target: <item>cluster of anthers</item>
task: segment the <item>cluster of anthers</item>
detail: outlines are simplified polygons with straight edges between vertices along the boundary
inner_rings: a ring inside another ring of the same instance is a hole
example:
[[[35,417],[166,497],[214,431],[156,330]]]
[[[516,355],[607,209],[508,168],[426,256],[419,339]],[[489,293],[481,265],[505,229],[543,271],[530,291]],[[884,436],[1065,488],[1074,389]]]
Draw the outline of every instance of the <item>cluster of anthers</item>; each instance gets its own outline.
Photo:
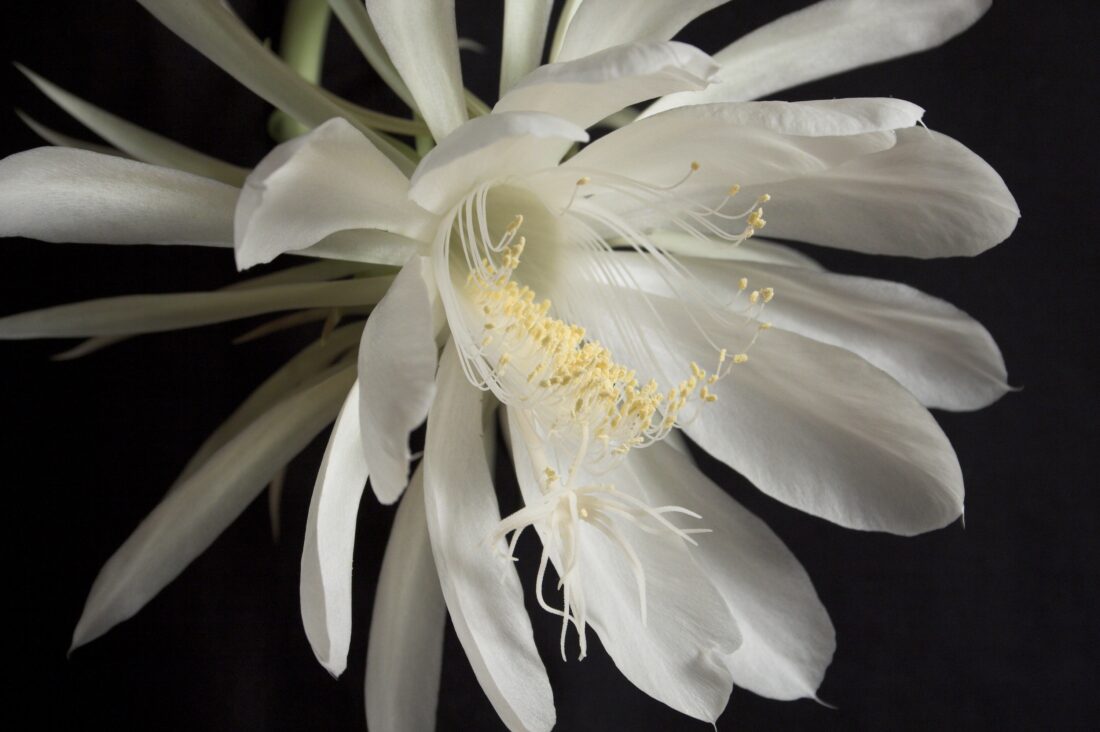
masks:
[[[461,211],[455,223],[468,268],[467,291],[481,329],[462,359],[469,375],[507,402],[531,462],[541,496],[501,522],[491,541],[500,549],[509,533],[508,556],[512,558],[521,532],[533,526],[544,544],[535,588],[540,607],[562,618],[561,648],[564,659],[567,629],[572,623],[579,635],[580,659],[586,656],[587,605],[582,580],[582,529],[586,525],[603,536],[622,553],[636,579],[643,625],[647,617],[645,569],[629,537],[638,542],[641,533],[696,544],[691,535],[708,529],[681,529],[668,520],[666,513],[702,518],[682,506],[651,506],[605,482],[589,483],[586,478],[612,469],[630,451],[663,439],[673,427],[684,423],[688,404],[702,407],[718,398],[711,388],[737,365],[748,362],[748,351],[768,323],[758,325],[749,343],[736,354],[719,347],[713,372],[691,361],[689,375],[664,392],[653,379],[641,384],[633,370],[617,362],[607,347],[587,337],[585,328],[551,316],[551,300],[538,299],[534,290],[513,280],[528,242],[519,234],[524,218],[517,214],[497,241],[491,241],[484,226],[484,191],[477,192],[464,217]],[[559,215],[573,218],[574,245],[599,253],[609,253],[607,230],[630,242],[648,241],[619,220],[578,199],[576,191],[593,183],[587,175],[577,181],[573,197]],[[715,209],[679,204],[676,220],[688,233],[721,232],[707,217],[743,218],[747,225],[738,235],[722,234],[722,238],[737,245],[765,225],[762,206],[770,197],[761,195],[750,209],[735,217],[721,210],[738,193],[735,185]],[[666,204],[670,193],[700,167],[694,162],[688,175],[674,186],[659,188],[624,179],[604,181],[607,186],[649,202],[660,192]],[[737,282],[737,295],[749,301],[737,316],[751,322],[775,294],[770,287],[750,291],[744,277]],[[564,602],[561,609],[551,607],[544,599],[542,587],[549,559],[554,558]],[[679,263],[658,250],[635,244],[637,250]],[[569,463],[563,474],[553,467]]]

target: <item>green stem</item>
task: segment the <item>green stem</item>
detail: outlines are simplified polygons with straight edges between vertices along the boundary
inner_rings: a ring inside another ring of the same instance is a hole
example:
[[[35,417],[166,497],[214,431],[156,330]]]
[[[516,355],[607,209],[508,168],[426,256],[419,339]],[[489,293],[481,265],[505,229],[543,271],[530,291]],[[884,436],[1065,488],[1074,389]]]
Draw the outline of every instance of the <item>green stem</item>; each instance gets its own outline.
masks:
[[[301,76],[315,85],[320,81],[330,15],[327,0],[290,0],[286,10],[279,47],[279,56]],[[281,111],[275,111],[269,121],[269,132],[278,142],[306,133],[309,129]]]

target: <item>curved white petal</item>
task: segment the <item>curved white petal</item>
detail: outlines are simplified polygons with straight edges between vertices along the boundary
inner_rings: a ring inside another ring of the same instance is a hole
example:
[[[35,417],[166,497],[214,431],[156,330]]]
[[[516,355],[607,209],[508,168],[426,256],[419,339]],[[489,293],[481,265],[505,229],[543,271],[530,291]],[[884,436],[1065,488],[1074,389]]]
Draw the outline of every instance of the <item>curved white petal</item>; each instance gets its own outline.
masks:
[[[455,17],[454,0],[367,0],[366,7],[375,28],[390,58],[411,92],[424,119],[436,140],[441,140],[466,121],[466,107],[462,83]]]
[[[306,446],[333,418],[354,379],[354,368],[341,368],[321,382],[286,399],[231,440],[202,467],[167,495],[105,564],[94,583],[73,635],[72,648],[84,645],[135,614],[195,558],[250,504],[287,460]]]
[[[17,68],[41,91],[59,106],[95,133],[132,157],[152,164],[165,166],[207,177],[235,186],[240,186],[248,174],[247,170],[194,150],[107,112],[83,100],[53,84],[25,67],[17,64]]]
[[[662,442],[631,455],[640,473],[672,476],[672,480],[648,480],[647,489],[651,499],[657,503],[689,506],[704,517],[700,523],[712,531],[699,537],[699,546],[692,548],[691,555],[705,571],[737,619],[743,641],[737,651],[725,658],[735,684],[766,697],[785,700],[814,696],[835,651],[835,630],[806,572],[782,541],[759,519],[751,514],[699,471],[689,456]]]
[[[130,158],[130,156],[121,151],[109,146],[87,141],[67,135],[40,123],[19,109],[14,109],[15,113],[26,126],[43,140],[55,146],[79,149],[101,154]]]
[[[518,81],[540,65],[548,28],[549,19],[553,4],[552,0],[505,0],[504,11],[503,46],[501,60],[500,95],[502,96]]]
[[[377,277],[361,280],[280,285],[250,289],[156,295],[140,295],[98,299],[22,313],[0,318],[0,339],[58,338],[148,333],[185,328],[243,318],[269,312],[320,307],[345,307],[375,304],[381,299],[392,281],[390,277]]]
[[[478,184],[506,176],[533,172],[556,165],[572,143],[588,141],[588,135],[583,129],[564,119],[540,112],[506,112],[478,117],[465,124],[434,148],[422,161],[412,177],[409,197],[423,208],[442,214],[460,200]]]
[[[433,314],[439,307],[429,263],[419,256],[404,266],[385,296],[372,313],[363,332],[359,353],[359,377],[362,386],[358,411],[362,437],[361,448],[371,469],[371,485],[380,502],[390,504],[398,499],[408,483],[410,455],[408,444],[409,434],[425,421],[434,396],[437,361],[435,334],[442,323],[442,315]]]
[[[696,549],[669,535],[651,535],[624,521],[615,525],[638,556],[646,578],[646,623],[642,622],[638,585],[630,563],[623,551],[592,526],[583,523],[577,541],[584,556],[577,570],[590,624],[618,668],[634,685],[657,700],[689,716],[713,723],[725,707],[734,684],[723,657],[736,651],[741,642],[737,622],[713,584],[690,557]],[[679,483],[684,477],[650,463],[636,464],[632,454],[618,468],[584,482],[612,483],[619,490],[655,506],[670,504],[695,509],[691,497],[682,493],[669,503],[653,493],[653,486],[663,482]],[[509,419],[514,464],[526,502],[536,501],[541,494],[524,441],[514,418]]]
[[[721,198],[733,183],[742,186],[741,198],[749,201],[748,186],[821,173],[848,160],[890,148],[895,143],[894,133],[871,126],[862,134],[825,137],[785,134],[796,119],[819,120],[823,118],[821,105],[796,103],[779,110],[773,107],[769,113],[751,113],[749,106],[716,104],[680,108],[631,123],[593,142],[563,164],[563,168],[573,173],[585,172],[592,179],[595,196],[600,194],[601,170],[660,187],[678,184],[675,192],[686,199],[710,196]],[[694,161],[700,166],[685,181]],[[845,120],[854,121],[860,118],[841,114]]]
[[[664,251],[677,256],[744,262],[757,262],[818,270],[822,269],[821,265],[810,257],[788,246],[756,236],[733,246],[726,242],[710,239],[701,239],[681,231],[656,230],[646,233],[651,242]]]
[[[193,0],[182,4],[174,0],[138,0],[146,9],[164,25],[257,95],[305,125],[315,127],[332,118],[346,116],[345,109],[322,90],[309,82],[288,66],[257,39],[222,0]],[[353,118],[352,123],[389,159],[406,173],[412,170],[413,163],[368,126],[356,123]]]
[[[767,235],[869,253],[927,258],[945,256],[976,255],[1008,238],[1019,220],[1019,209],[1001,177],[982,159],[950,137],[923,129],[897,130],[897,143],[893,148],[855,158],[830,169],[768,185],[744,187],[742,194],[748,199],[766,190],[773,197],[768,207]]]
[[[685,258],[680,261],[715,293],[727,293],[739,277],[748,277],[750,282],[774,288],[776,297],[767,307],[764,318],[778,327],[852,351],[895,378],[926,406],[960,410],[976,409],[987,406],[1008,391],[1005,363],[995,342],[983,326],[954,306],[900,283],[758,263],[701,261]]]
[[[913,127],[919,123],[924,113],[922,108],[905,100],[890,98],[846,98],[795,102],[772,101],[762,102],[733,102],[718,104],[726,124],[767,129],[784,134],[822,137],[851,135]],[[648,110],[641,118],[650,116],[654,113]]]
[[[53,242],[136,244],[148,243],[228,246],[232,239],[233,210],[239,190],[223,183],[176,170],[162,168],[114,156],[64,148],[38,148],[9,156],[0,162],[0,236],[23,236]]]
[[[368,62],[371,66],[402,101],[412,108],[417,108],[410,92],[391,61],[378,35],[362,0],[329,0],[328,4]]]
[[[330,234],[316,244],[294,253],[309,257],[362,263],[387,265],[401,267],[411,258],[426,249],[426,243],[390,232],[374,229],[349,229]]]
[[[237,264],[241,269],[272,260],[284,252],[305,249],[334,233],[350,229],[378,229],[416,238],[429,236],[434,218],[408,201],[408,181],[401,172],[347,121],[339,118],[330,120],[309,133],[278,146],[261,162],[247,179],[236,208],[234,232]]]
[[[440,361],[437,396],[429,415],[424,458],[424,491],[428,525],[435,562],[453,625],[483,690],[509,730],[548,731],[556,722],[552,694],[544,666],[536,650],[519,580],[513,565],[497,553],[506,551],[502,540],[498,548],[489,544],[500,517],[489,469],[484,421],[483,394],[467,382],[452,343],[448,344]]]
[[[932,48],[943,43],[976,22],[991,5],[991,0],[826,0],[785,16],[741,38],[714,56],[721,65],[721,82],[704,91],[679,94],[661,100],[649,111],[658,111],[684,105],[726,101],[742,101],[758,98],[807,82],[851,69]]]
[[[559,52],[551,61],[568,61],[592,54],[610,47],[636,41],[649,40],[665,41],[670,39],[690,21],[728,0],[677,0],[673,2],[655,2],[651,0],[583,0],[569,21]]]
[[[963,504],[962,473],[952,447],[929,412],[893,378],[849,351],[775,328],[761,334],[747,363],[734,366],[729,376],[710,387],[718,402],[705,405],[684,430],[700,446],[747,477],[760,489],[784,503],[847,527],[912,535],[944,526],[961,516]],[[717,355],[689,315],[689,304],[651,295],[645,302],[639,292],[602,285],[604,297],[580,298],[567,304],[578,320],[619,359],[637,369],[641,380],[652,376],[664,384],[676,384],[690,372],[689,363],[712,364]],[[741,349],[756,330],[755,322],[708,328],[709,335],[720,346]],[[637,334],[625,334],[609,309],[589,304],[606,302],[608,296],[635,319]]]
[[[417,469],[397,512],[387,545],[376,592],[370,628],[365,685],[367,727],[373,732],[420,732],[434,729],[441,670],[446,614],[446,607],[432,555],[426,520],[422,470]]]
[[[335,678],[345,670],[352,629],[352,560],[360,500],[367,481],[368,465],[363,455],[359,424],[359,385],[357,381],[351,386],[334,426],[319,469],[308,512],[301,564],[300,589],[300,606],[305,632],[317,659]]]
[[[518,82],[494,107],[494,113],[510,111],[537,111],[553,114],[586,128],[629,105],[678,90],[705,88],[717,67],[706,54],[687,44],[661,41],[643,41],[616,46],[575,60],[541,66]]]

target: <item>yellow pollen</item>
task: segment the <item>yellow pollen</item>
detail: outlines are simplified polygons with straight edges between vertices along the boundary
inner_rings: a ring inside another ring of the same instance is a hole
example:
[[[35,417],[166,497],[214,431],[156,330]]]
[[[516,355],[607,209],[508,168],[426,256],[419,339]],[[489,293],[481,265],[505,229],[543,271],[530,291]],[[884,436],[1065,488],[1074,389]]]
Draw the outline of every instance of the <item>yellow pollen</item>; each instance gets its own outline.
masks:
[[[744,353],[739,353],[741,354],[736,354],[733,358],[733,362],[736,364],[742,364],[748,362],[748,355]]]
[[[739,291],[743,291],[747,289],[748,283],[748,278],[743,277],[738,280],[738,287]]]
[[[588,184],[592,181],[589,176],[583,176],[576,181],[576,186],[583,186]]]
[[[727,196],[731,198],[736,196],[739,192],[742,187],[738,184],[734,184],[729,188],[727,192]]]
[[[695,172],[699,170],[701,166],[700,165],[697,161],[692,161],[690,165],[692,172]]]

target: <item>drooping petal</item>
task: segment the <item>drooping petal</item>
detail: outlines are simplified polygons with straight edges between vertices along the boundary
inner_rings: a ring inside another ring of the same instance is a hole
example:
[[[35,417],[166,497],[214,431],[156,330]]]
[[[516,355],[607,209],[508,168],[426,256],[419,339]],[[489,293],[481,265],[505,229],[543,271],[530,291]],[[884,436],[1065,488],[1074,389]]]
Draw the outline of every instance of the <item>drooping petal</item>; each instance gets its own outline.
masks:
[[[337,328],[325,338],[314,342],[288,360],[249,395],[215,431],[210,434],[188,462],[175,482],[177,486],[200,468],[222,447],[260,417],[299,389],[309,387],[313,379],[357,343],[362,329],[361,322]]]
[[[715,105],[714,109],[720,109],[725,123],[731,125],[756,127],[784,134],[817,137],[854,135],[912,127],[919,123],[924,113],[922,108],[905,100],[890,98],[846,98],[795,102],[772,101],[764,102],[734,102]],[[651,116],[652,112],[648,110],[641,118]]]
[[[200,469],[166,496],[106,563],[95,580],[73,635],[72,648],[84,645],[135,614],[197,556],[259,495],[285,461],[305,447],[333,418],[355,377],[354,368],[343,367],[311,388],[294,395],[261,417],[229,442]]]
[[[359,385],[357,381],[349,391],[334,426],[318,473],[309,508],[301,562],[300,605],[305,632],[317,659],[336,678],[345,670],[352,629],[352,601],[351,597],[352,561],[360,500],[367,481],[368,465],[363,455],[359,423]]]
[[[960,410],[977,409],[989,405],[1008,390],[1004,360],[988,331],[968,315],[948,303],[899,283],[759,263],[702,261],[683,258],[682,263],[715,293],[727,293],[740,276],[760,286],[772,287],[777,294],[763,317],[778,327],[852,351],[891,375],[927,406]]]
[[[766,524],[743,508],[702,473],[688,456],[661,442],[631,455],[639,473],[656,476],[646,484],[650,499],[657,503],[689,506],[704,517],[700,523],[712,532],[699,537],[699,545],[690,552],[716,587],[737,621],[743,639],[740,647],[725,659],[735,684],[766,697],[785,700],[814,696],[835,650],[835,630],[802,565]]]
[[[717,67],[707,55],[687,44],[658,41],[643,41],[618,46],[572,61],[541,66],[518,82],[494,107],[494,113],[509,111],[535,111],[553,114],[586,128],[629,105],[677,90],[704,88]]]
[[[361,280],[296,284],[241,290],[228,290],[160,295],[141,295],[106,298],[21,313],[0,318],[0,339],[58,338],[147,333],[179,329],[249,317],[263,313],[317,307],[345,307],[375,304],[381,299],[392,280],[389,276]]]
[[[347,116],[344,108],[319,88],[311,84],[288,66],[257,39],[222,0],[196,0],[183,4],[170,0],[138,0],[146,9],[168,28],[257,95],[306,126],[315,127],[332,118]],[[412,162],[373,130],[351,118],[351,123],[397,166],[407,173],[414,167]]]
[[[500,93],[501,97],[518,81],[540,65],[546,38],[550,14],[553,4],[551,0],[505,0],[501,64]]]
[[[408,200],[408,181],[399,169],[392,164],[365,138],[344,119],[332,119],[309,133],[276,147],[247,178],[235,214],[235,249],[238,266],[243,268],[270,261],[283,252],[304,249],[337,232],[350,229],[378,229],[417,238],[427,236],[432,226],[432,217]]]
[[[414,474],[395,518],[388,542],[378,582],[370,628],[365,686],[367,726],[374,732],[418,732],[434,730],[442,660],[446,607],[432,555],[426,520],[422,470],[418,469]]]
[[[756,99],[800,84],[862,66],[906,55],[938,46],[975,23],[991,5],[991,0],[825,0],[783,17],[739,39],[714,57],[721,65],[721,82],[703,91],[672,95],[656,103],[651,112],[689,104]]]
[[[455,17],[454,0],[367,0],[367,10],[386,51],[410,90],[424,119],[436,140],[440,141],[466,121],[466,107],[462,83]]]
[[[24,236],[50,242],[133,244],[180,244],[228,246],[232,239],[233,210],[239,190],[229,185],[181,171],[162,168],[114,156],[64,148],[36,148],[0,160],[0,236]]]
[[[451,342],[444,350],[440,364],[437,396],[429,415],[424,458],[424,491],[428,526],[435,563],[452,622],[478,680],[502,720],[510,730],[548,731],[556,721],[552,695],[546,672],[533,641],[531,624],[525,608],[522,589],[515,569],[504,557],[503,539],[496,548],[489,543],[500,518],[488,463],[483,394],[467,381]]]
[[[83,100],[55,85],[21,65],[16,66],[41,91],[59,106],[95,133],[132,157],[153,164],[181,170],[217,180],[235,186],[240,186],[248,175],[248,170],[202,153],[122,119]]]
[[[709,722],[715,721],[725,707],[734,684],[723,657],[736,651],[741,641],[738,624],[714,586],[690,557],[694,549],[675,536],[648,534],[625,520],[615,526],[634,551],[645,574],[646,622],[642,620],[638,583],[627,555],[607,537],[588,523],[581,524],[577,541],[584,555],[577,568],[589,622],[620,671],[639,689],[682,713]],[[654,506],[665,505],[649,491],[657,481],[683,481],[683,477],[666,471],[642,471],[627,458],[623,464],[591,481],[612,484],[619,490]],[[524,498],[529,504],[539,500],[540,490],[523,437],[513,416],[509,421],[514,462]],[[693,508],[690,499],[682,494],[670,504]]]
[[[372,471],[371,482],[374,493],[383,504],[390,504],[398,499],[408,483],[411,454],[408,446],[409,436],[426,418],[434,396],[437,362],[436,332],[443,324],[429,261],[419,257],[405,265],[384,297],[372,313],[364,330],[359,351],[359,376],[361,384],[359,411],[361,424],[362,450]]]
[[[862,252],[923,258],[977,255],[1009,237],[1019,218],[1019,208],[1000,176],[982,159],[953,139],[938,133],[916,128],[897,131],[897,144],[890,149],[852,159],[830,169],[773,184],[745,187],[741,193],[749,198],[767,190],[770,195],[767,235],[809,242]]]
[[[724,3],[728,0],[679,0],[675,2],[652,2],[648,0],[583,0],[569,21],[560,50],[550,61],[570,61],[621,44],[645,40],[667,41],[692,20],[711,9]]]
[[[121,151],[111,147],[87,141],[67,135],[40,123],[17,108],[15,112],[23,123],[43,140],[55,146],[74,148],[107,155],[118,156],[126,158],[130,157]]]
[[[709,387],[718,402],[705,404],[684,430],[700,446],[747,477],[757,487],[782,502],[847,527],[912,535],[947,525],[961,516],[963,501],[962,473],[952,447],[928,411],[893,378],[849,351],[775,328],[761,334],[746,363],[734,365],[728,377]],[[574,318],[624,362],[666,385],[680,383],[691,361],[711,365],[718,355],[689,313],[689,304],[603,284],[604,297],[578,298],[567,304]],[[757,328],[739,315],[730,325],[708,327],[708,336],[718,347],[743,348]],[[592,306],[611,298],[623,312],[635,314],[636,333],[626,334],[607,307]]]
[[[478,184],[508,175],[518,175],[552,167],[558,162],[572,143],[588,141],[588,135],[583,129],[564,119],[540,112],[506,112],[478,117],[463,126],[432,150],[423,160],[412,177],[409,197],[424,208],[442,214],[468,193]]]

